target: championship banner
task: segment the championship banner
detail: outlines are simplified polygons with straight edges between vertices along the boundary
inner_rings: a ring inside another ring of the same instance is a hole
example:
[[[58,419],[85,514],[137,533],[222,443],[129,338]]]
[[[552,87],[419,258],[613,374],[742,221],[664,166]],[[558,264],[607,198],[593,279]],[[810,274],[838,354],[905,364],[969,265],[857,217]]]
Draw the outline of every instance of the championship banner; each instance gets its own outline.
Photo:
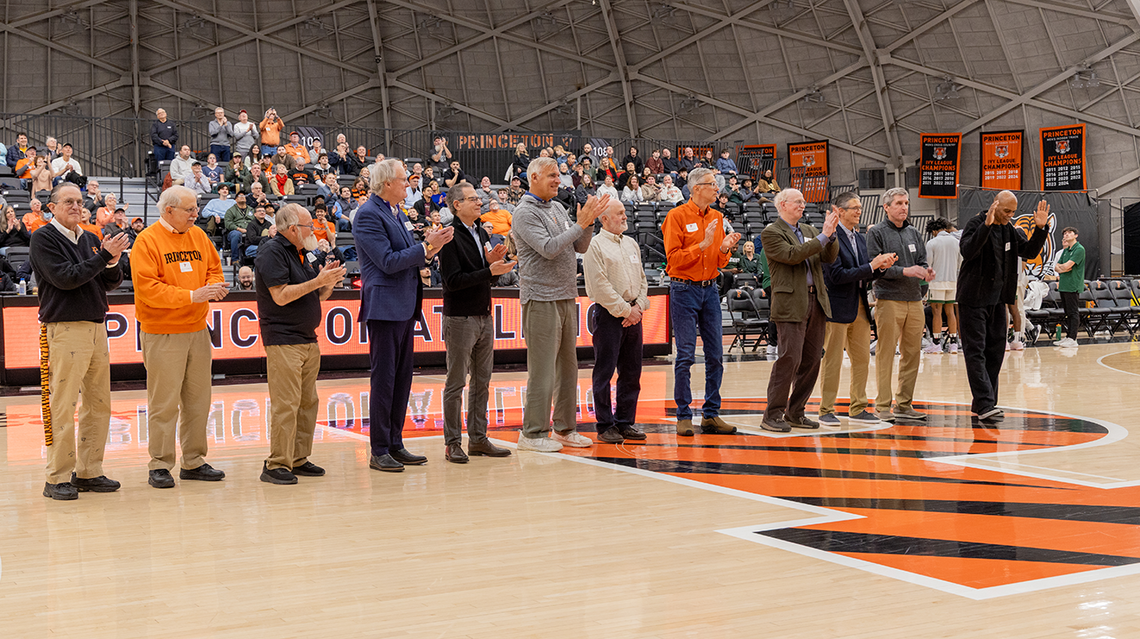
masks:
[[[324,148],[323,130],[317,127],[302,126],[298,126],[293,128],[299,135],[301,144],[307,148],[312,148],[314,141],[320,141]]]
[[[1085,124],[1076,124],[1071,126],[1047,128],[1040,128],[1041,167],[1042,171],[1042,191],[1086,191],[1085,168],[1084,164],[1085,152]]]
[[[924,132],[920,137],[920,177],[919,198],[950,199],[957,197],[958,176],[962,133],[929,134]]]
[[[814,177],[825,176],[829,174],[829,144],[827,140],[820,140],[800,143],[788,143],[787,148],[790,168],[804,167],[804,177]]]
[[[1006,190],[1022,190],[1024,131],[1017,131],[989,132],[980,133],[981,150],[980,173],[980,186],[985,189]]]
[[[212,359],[216,361],[265,358],[265,349],[260,335],[256,300],[211,302],[207,323],[212,343]],[[367,330],[357,320],[360,298],[332,299],[322,302],[322,321],[316,332],[322,356],[349,355],[367,355],[369,351]],[[38,306],[4,306],[2,315],[4,332],[4,368],[9,369],[38,369],[40,364]],[[133,303],[112,303],[109,308],[106,324],[112,365],[142,363],[142,348]],[[521,306],[517,297],[492,297],[492,314],[495,350],[526,349],[522,328]],[[423,298],[422,309],[425,320],[414,327],[414,352],[444,352],[446,348],[442,334],[442,298]],[[643,317],[643,344],[668,344],[668,294],[650,294],[651,305]],[[591,347],[597,312],[606,312],[586,297],[578,297],[577,301],[578,319],[577,346]]]
[[[764,170],[774,168],[776,158],[777,148],[776,144],[762,144],[760,145],[742,145],[737,147],[736,154],[736,163],[740,176],[747,176],[757,181]]]

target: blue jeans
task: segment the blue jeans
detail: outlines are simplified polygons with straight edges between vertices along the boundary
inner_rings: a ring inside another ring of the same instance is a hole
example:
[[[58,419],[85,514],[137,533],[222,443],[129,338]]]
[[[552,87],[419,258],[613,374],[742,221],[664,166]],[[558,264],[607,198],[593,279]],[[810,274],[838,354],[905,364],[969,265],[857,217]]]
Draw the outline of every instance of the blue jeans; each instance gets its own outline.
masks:
[[[245,236],[246,232],[244,229],[236,229],[228,232],[227,237],[230,243],[231,251],[231,259],[236,260],[240,257],[239,249],[242,238]]]
[[[351,230],[351,222],[347,214],[336,220],[336,229],[338,232]]]
[[[160,145],[154,145],[153,149],[156,162],[166,161],[172,161],[176,155],[176,151],[175,148],[159,144]]]
[[[223,165],[231,161],[232,155],[231,147],[228,145],[215,145],[211,144],[210,149],[210,153],[214,154],[219,163]]]
[[[245,257],[251,259],[255,259],[258,251],[258,245],[251,245],[245,248]]]
[[[262,152],[262,156],[271,157],[276,155],[277,151],[277,147],[269,145],[261,145]]]
[[[670,318],[676,344],[674,395],[678,420],[692,419],[690,377],[690,369],[695,361],[695,349],[698,330],[701,337],[705,363],[705,398],[702,410],[704,418],[718,417],[721,402],[720,389],[723,373],[722,316],[718,286],[714,285],[703,287],[684,282],[672,281],[670,285]]]

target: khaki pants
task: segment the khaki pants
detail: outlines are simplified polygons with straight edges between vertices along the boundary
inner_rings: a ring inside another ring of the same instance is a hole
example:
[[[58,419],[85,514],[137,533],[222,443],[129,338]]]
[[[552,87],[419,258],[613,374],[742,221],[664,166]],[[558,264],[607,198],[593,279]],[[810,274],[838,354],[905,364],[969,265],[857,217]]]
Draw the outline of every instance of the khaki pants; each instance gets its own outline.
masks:
[[[285,468],[289,469],[304,465],[312,451],[315,423],[319,405],[316,382],[320,367],[320,355],[318,343],[307,344],[266,346],[268,390],[271,402],[270,455],[267,461],[267,469]]]
[[[876,350],[877,384],[877,409],[880,413],[892,411],[892,378],[894,354],[897,346],[900,353],[899,376],[899,389],[893,397],[897,409],[903,410],[911,408],[921,355],[921,341],[925,323],[925,316],[922,301],[911,302],[879,299],[876,304],[876,323],[878,339]]]
[[[103,475],[102,463],[109,430],[110,408],[110,378],[108,341],[105,324],[85,321],[47,323],[49,410],[52,442],[47,447],[46,481],[53,484],[69,482],[73,470],[79,478],[89,479]],[[79,413],[78,430],[75,421],[77,401],[81,393],[83,398]]]
[[[148,425],[148,440],[151,459],[148,465],[149,470],[172,470],[176,460],[175,441],[176,431],[182,452],[181,468],[196,469],[204,463],[207,452],[206,424],[211,404],[211,344],[208,329],[203,329],[194,333],[178,334],[154,334],[140,332],[144,365],[147,371]]]
[[[821,378],[821,388],[822,398],[819,412],[821,415],[835,413],[834,406],[838,390],[844,350],[848,353],[851,364],[851,375],[849,391],[850,400],[848,415],[853,416],[863,413],[869,404],[866,389],[869,369],[870,325],[864,306],[860,303],[857,316],[852,323],[827,323]]]
[[[522,305],[522,320],[527,348],[527,393],[522,432],[528,438],[548,437],[552,426],[555,431],[565,433],[577,430],[577,381],[578,365],[576,353],[577,327],[577,308],[574,299],[547,302],[529,301]],[[552,400],[554,408],[552,416],[551,410]]]

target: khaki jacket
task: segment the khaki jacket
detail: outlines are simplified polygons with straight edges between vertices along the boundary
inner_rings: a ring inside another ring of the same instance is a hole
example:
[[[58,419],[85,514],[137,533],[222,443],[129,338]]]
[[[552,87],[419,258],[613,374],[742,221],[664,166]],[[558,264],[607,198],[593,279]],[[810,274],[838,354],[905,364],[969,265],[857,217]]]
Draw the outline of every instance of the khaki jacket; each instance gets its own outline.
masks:
[[[769,265],[771,286],[770,317],[775,322],[801,322],[807,320],[809,308],[809,297],[806,271],[811,268],[816,298],[827,317],[831,317],[830,302],[826,289],[822,266],[823,262],[833,262],[838,256],[838,243],[833,240],[822,246],[817,238],[819,231],[809,224],[801,222],[798,227],[807,241],[802,244],[792,229],[782,220],[778,219],[764,228],[761,234],[762,245]]]

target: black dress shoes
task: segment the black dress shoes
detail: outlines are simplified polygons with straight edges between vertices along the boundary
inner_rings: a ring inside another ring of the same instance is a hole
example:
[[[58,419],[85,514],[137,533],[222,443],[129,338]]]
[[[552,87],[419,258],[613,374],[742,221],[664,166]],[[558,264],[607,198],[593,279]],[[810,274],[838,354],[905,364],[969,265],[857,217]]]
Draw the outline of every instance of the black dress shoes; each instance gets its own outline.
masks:
[[[647,436],[641,431],[630,425],[621,424],[623,425],[617,425],[618,431],[625,440],[646,440]]]
[[[416,455],[404,448],[396,450],[391,450],[389,454],[396,461],[405,465],[422,465],[427,463],[428,459],[426,456]]]
[[[486,439],[477,442],[469,441],[467,452],[473,456],[507,457],[512,454],[510,450],[506,448],[496,446]]]
[[[404,465],[393,458],[391,454],[386,454],[381,456],[371,455],[369,463],[369,467],[376,470],[387,472],[402,472],[404,469]]]
[[[267,462],[263,462],[263,470],[260,476],[260,480],[267,483],[282,485],[292,485],[298,483],[297,477],[290,469],[284,468],[267,469]]]
[[[468,455],[464,452],[460,443],[446,444],[445,457],[446,461],[459,464],[466,464],[469,460]]]
[[[305,463],[292,469],[292,473],[296,476],[319,477],[325,475],[325,470],[309,461],[306,461]]]
[[[157,469],[155,470],[150,470],[149,473],[148,483],[153,487],[158,488],[173,488],[175,484],[174,480],[169,471],[165,469]]]
[[[94,478],[79,478],[72,472],[71,483],[79,492],[85,492],[89,491],[93,492],[106,493],[117,491],[121,486],[120,482],[108,478],[102,475]]]
[[[207,481],[221,481],[225,476],[224,471],[215,469],[205,462],[200,466],[193,469],[181,469],[179,475],[180,479],[184,480]]]
[[[773,417],[765,416],[761,423],[761,427],[765,430],[776,432],[790,432],[792,427],[781,417]]]
[[[50,497],[54,500],[74,500],[78,499],[78,492],[75,486],[67,482],[56,484],[46,483],[42,494],[46,497]]]
[[[624,442],[624,439],[619,431],[617,427],[608,427],[598,432],[597,437],[599,442],[611,444],[619,444]]]

